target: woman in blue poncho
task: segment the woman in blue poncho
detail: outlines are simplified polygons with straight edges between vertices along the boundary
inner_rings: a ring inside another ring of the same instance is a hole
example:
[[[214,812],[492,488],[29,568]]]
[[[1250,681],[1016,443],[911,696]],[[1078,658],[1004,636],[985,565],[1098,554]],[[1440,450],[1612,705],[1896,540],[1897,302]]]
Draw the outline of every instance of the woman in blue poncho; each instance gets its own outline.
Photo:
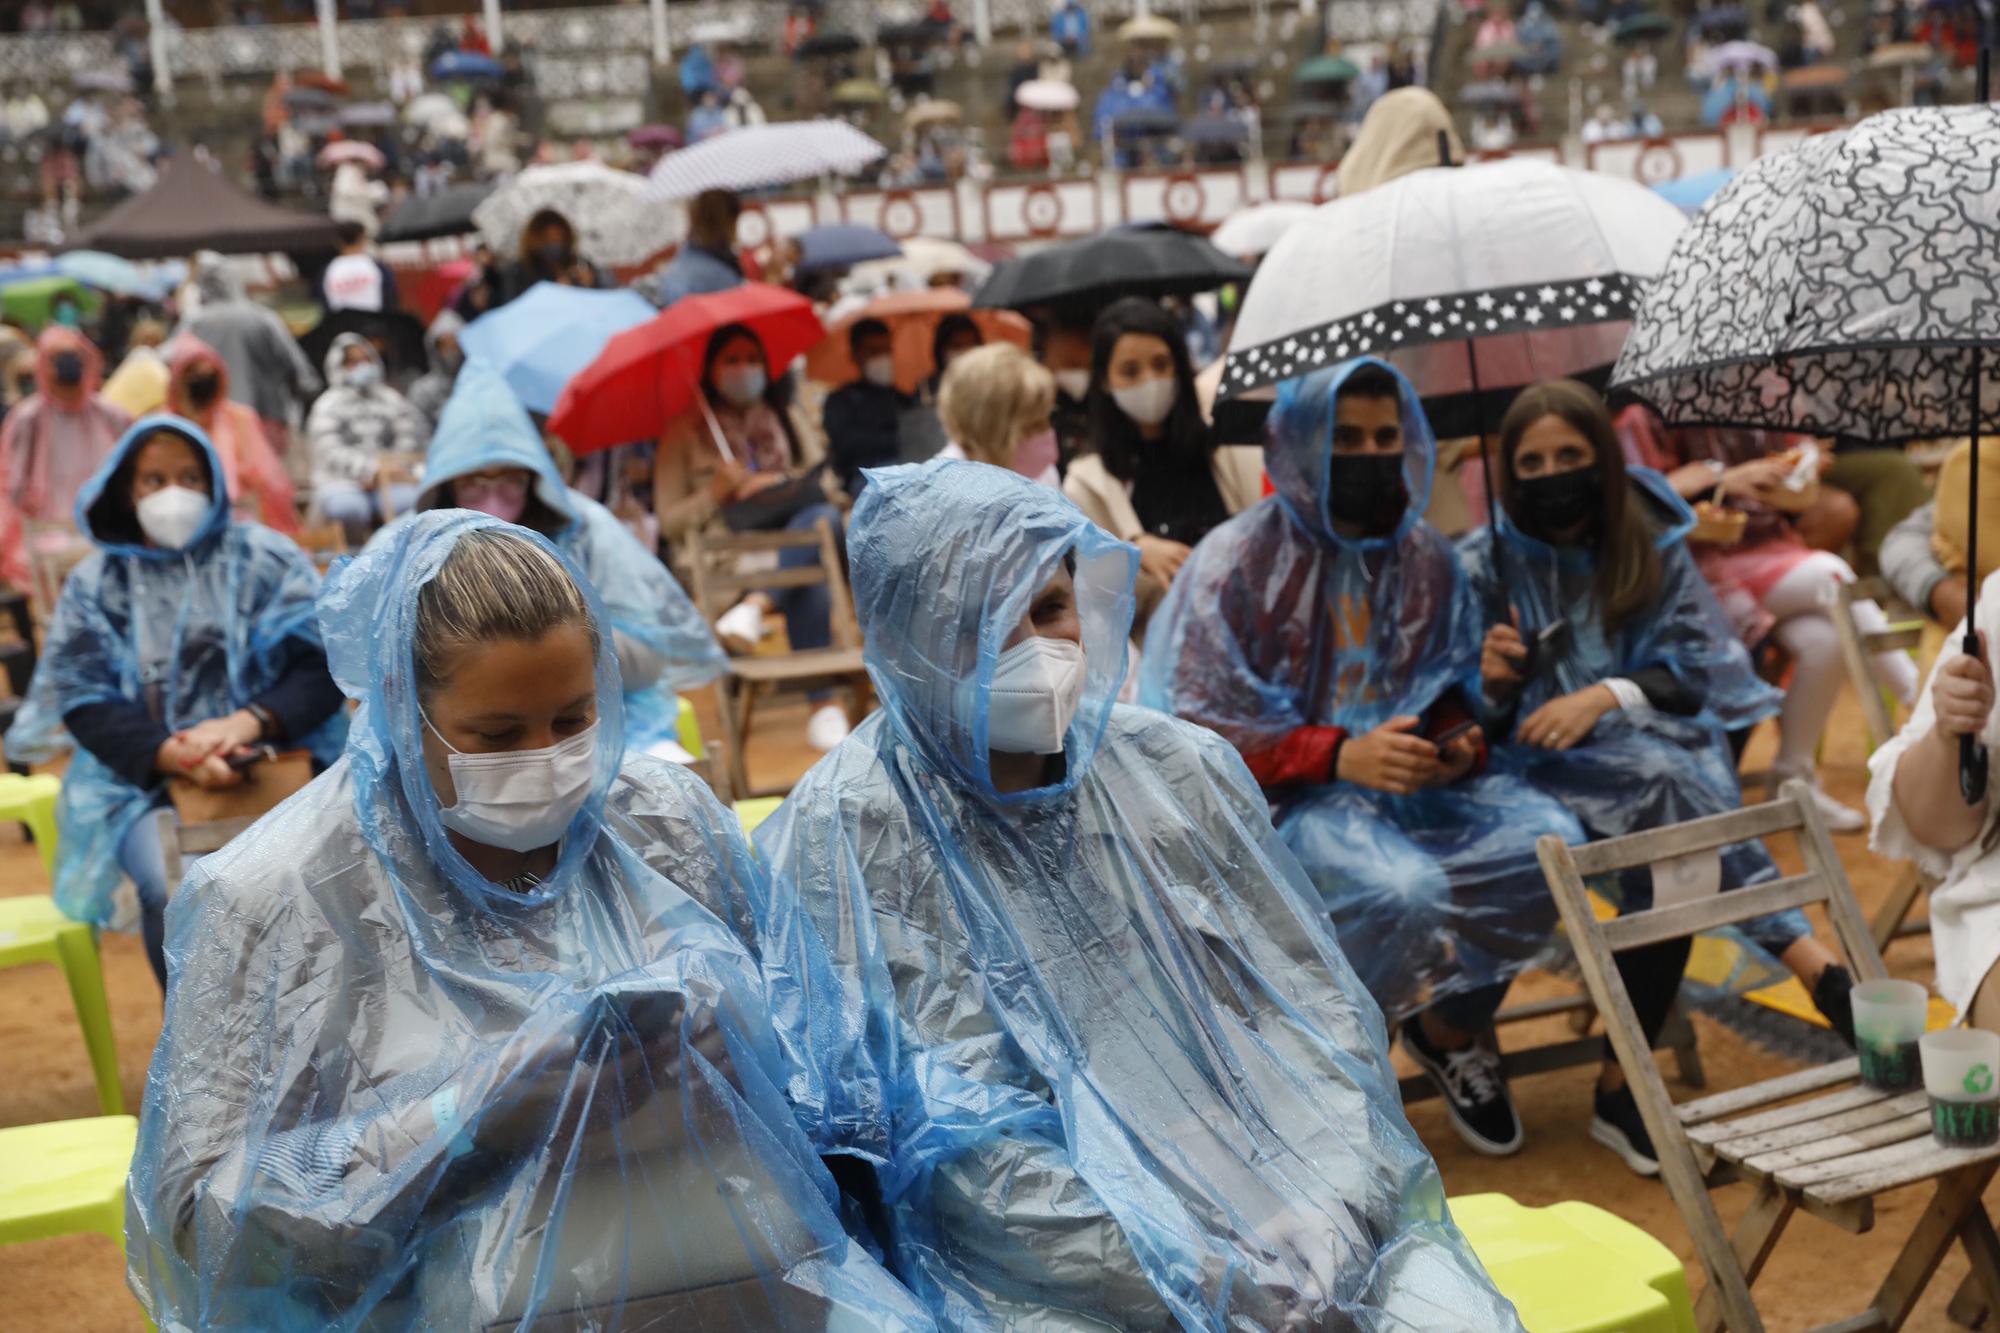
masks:
[[[420,514],[330,579],[318,607],[335,679],[360,706],[342,759],[187,877],[167,922],[175,980],[150,1073],[127,1201],[129,1279],[161,1329],[624,1329],[923,1330],[932,1321],[839,1227],[829,1178],[791,1117],[781,1090],[807,1081],[796,1059],[812,951],[793,911],[774,907],[737,822],[685,768],[625,751],[618,668],[604,610],[579,574],[543,538],[479,514]]]
[[[136,884],[148,957],[164,987],[161,916],[171,890],[160,843],[170,775],[219,788],[242,780],[226,761],[263,741],[310,749],[322,762],[337,754],[346,724],[312,613],[319,577],[296,545],[267,528],[233,520],[219,456],[206,435],[186,419],[155,415],[133,425],[77,498],[77,527],[98,548],[67,578],[27,707],[14,724],[24,743],[9,753],[47,752],[58,719],[78,744],[58,801],[57,906],[75,919],[108,924],[121,872]]]
[[[1482,620],[1451,543],[1422,519],[1432,480],[1436,445],[1412,387],[1384,362],[1359,358],[1280,385],[1264,454],[1277,493],[1213,530],[1195,549],[1147,630],[1140,699],[1218,731],[1240,751],[1270,799],[1279,831],[1314,881],[1345,950],[1387,1015],[1402,1022],[1404,1045],[1442,1090],[1454,1128],[1478,1151],[1498,1155],[1518,1150],[1522,1131],[1486,1034],[1512,977],[1552,938],[1555,911],[1533,849],[1544,833],[1579,842],[1583,829],[1560,804],[1513,775],[1488,771],[1477,716]]]
[[[607,608],[625,698],[627,745],[644,752],[665,753],[677,737],[677,693],[715,680],[726,669],[726,657],[703,616],[670,573],[604,506],[565,486],[537,430],[501,375],[488,363],[474,357],[463,366],[430,443],[417,511],[461,506],[530,528],[551,539],[584,573]]]
[[[1126,665],[1138,557],[1051,489],[982,463],[939,461],[872,472],[854,512],[850,556],[868,670],[884,705],[803,779],[758,836],[759,853],[827,940],[833,971],[811,1016],[818,1084],[793,1095],[827,1149],[872,1163],[877,1220],[896,1269],[949,1329],[1499,1331],[1519,1326],[1448,1218],[1435,1166],[1402,1115],[1379,1014],[1352,973],[1239,757],[1217,737],[1152,711],[1112,704]]]
[[[1658,472],[1626,465],[1603,401],[1585,386],[1565,381],[1529,388],[1517,398],[1500,429],[1498,534],[1483,528],[1464,539],[1463,556],[1488,626],[1481,672],[1496,741],[1496,768],[1521,775],[1573,811],[1593,838],[1615,836],[1735,809],[1742,799],[1727,734],[1777,713],[1781,696],[1761,680],[1683,544],[1694,514]],[[1846,1025],[1848,974],[1796,910],[1751,922],[1745,933],[1800,974],[1822,1008]],[[1592,1134],[1647,1175],[1657,1170],[1651,1144],[1619,1070],[1609,1065],[1600,1083]],[[1687,941],[1619,955],[1649,1040],[1664,1021],[1687,953]],[[1773,879],[1778,871],[1761,843],[1753,840],[1726,850],[1720,871],[1724,888]],[[1652,900],[1650,876],[1628,877],[1625,907],[1644,907]]]

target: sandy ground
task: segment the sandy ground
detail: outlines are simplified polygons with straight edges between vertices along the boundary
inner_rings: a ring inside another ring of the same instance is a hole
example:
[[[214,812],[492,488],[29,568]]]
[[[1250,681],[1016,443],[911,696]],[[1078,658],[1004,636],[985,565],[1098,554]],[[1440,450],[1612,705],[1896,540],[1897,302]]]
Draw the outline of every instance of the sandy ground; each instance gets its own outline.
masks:
[[[1621,1215],[1658,1237],[1692,1265],[1692,1250],[1677,1210],[1660,1185],[1633,1177],[1614,1156],[1587,1141],[1593,1071],[1578,1069],[1525,1080],[1514,1089],[1529,1133],[1522,1153],[1498,1162],[1473,1154],[1458,1142],[1435,1100],[1412,1108],[1411,1121],[1436,1154],[1451,1194],[1502,1191],[1530,1205],[1580,1198]],[[1862,1309],[1928,1197],[1922,1188],[1901,1191],[1880,1202],[1876,1230],[1858,1238],[1802,1215],[1792,1224],[1755,1291],[1768,1325],[1774,1331],[1807,1328]],[[0,1085],[0,1126],[95,1114],[93,1087],[65,987],[54,968],[32,967],[0,971],[0,1050],[7,1053]],[[0,1248],[0,1292],[7,1293],[1,1324],[17,1333],[141,1330],[144,1323],[124,1286],[122,1258],[109,1242],[93,1236]],[[160,999],[136,936],[106,936],[102,949],[128,1105],[136,1109],[161,1016]],[[1791,1064],[1704,1017],[1695,1018],[1711,1091],[1782,1074]],[[803,708],[772,708],[761,717],[750,760],[759,778],[801,773],[815,757],[802,745]],[[1848,696],[1831,727],[1824,757],[1827,784],[1839,797],[1859,803],[1864,777],[1859,710]],[[46,893],[40,862],[11,829],[0,834],[0,893]],[[1862,836],[1837,840],[1865,909],[1887,890],[1894,868],[1869,854]],[[1965,1271],[1963,1258],[1952,1254],[1908,1328],[1925,1330],[1949,1327],[1943,1307]],[[1897,943],[1888,956],[1894,974],[1928,982],[1931,964],[1927,939]],[[1511,1030],[1509,1044],[1549,1040],[1561,1035],[1554,1021]],[[1748,1202],[1749,1189],[1737,1186],[1717,1196],[1725,1222],[1731,1224]],[[1515,994],[1553,993],[1565,984],[1539,976],[1524,979]],[[1767,754],[1765,737],[1748,758],[1753,767]]]

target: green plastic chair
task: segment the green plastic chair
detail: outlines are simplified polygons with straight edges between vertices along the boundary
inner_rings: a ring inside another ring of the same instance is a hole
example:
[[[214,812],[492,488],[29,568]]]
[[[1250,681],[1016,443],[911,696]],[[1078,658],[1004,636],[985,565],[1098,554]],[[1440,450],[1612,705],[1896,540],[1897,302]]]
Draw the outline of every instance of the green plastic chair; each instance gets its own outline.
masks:
[[[782,805],[784,797],[757,797],[736,801],[734,807],[746,836],[752,833]]]
[[[704,753],[701,730],[695,708],[690,700],[685,697],[678,697],[677,727],[679,744],[691,755],[700,756]]]
[[[62,915],[49,896],[0,898],[0,968],[36,963],[52,963],[64,970],[96,1081],[100,1108],[105,1115],[120,1115],[124,1109],[113,1033],[94,929]]]
[[[27,825],[46,871],[53,876],[58,834],[55,811],[61,787],[60,779],[52,775],[26,776],[0,772],[0,822],[18,822]]]
[[[1648,1234],[1619,1217],[1588,1204],[1572,1201],[1541,1208],[1524,1207],[1505,1195],[1492,1192],[1449,1200],[1450,1213],[1499,1290],[1513,1302],[1528,1333],[1696,1333],[1694,1309],[1684,1268],[1671,1251]]]
[[[125,1183],[136,1140],[137,1122],[133,1116],[114,1115],[0,1129],[0,1246],[84,1233],[98,1233],[125,1247]]]

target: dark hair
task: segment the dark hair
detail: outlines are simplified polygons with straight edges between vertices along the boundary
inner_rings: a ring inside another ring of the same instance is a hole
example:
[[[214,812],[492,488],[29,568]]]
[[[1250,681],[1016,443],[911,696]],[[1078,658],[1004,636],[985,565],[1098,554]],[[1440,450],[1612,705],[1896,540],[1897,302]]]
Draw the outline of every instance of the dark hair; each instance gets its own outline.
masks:
[[[860,354],[861,344],[869,338],[890,336],[891,330],[885,321],[871,317],[858,320],[848,330],[848,343],[851,354],[858,358]]]
[[[1184,332],[1171,314],[1150,298],[1128,297],[1115,302],[1099,316],[1092,331],[1091,385],[1086,399],[1093,448],[1111,474],[1123,481],[1135,480],[1148,447],[1143,444],[1136,425],[1116,404],[1106,385],[1109,366],[1116,343],[1127,334],[1156,337],[1165,343],[1172,357],[1177,393],[1175,403],[1165,423],[1165,449],[1179,463],[1210,459],[1217,443],[1202,415]]]
[[[363,223],[350,218],[340,220],[336,225],[337,236],[342,247],[349,246],[362,239],[367,233]]]
[[[116,545],[144,545],[146,540],[138,521],[131,493],[135,481],[138,457],[148,445],[162,438],[183,442],[194,454],[200,464],[210,495],[214,496],[217,483],[206,451],[186,432],[169,425],[149,432],[129,447],[108,479],[98,499],[90,508],[87,516],[97,540]]]
[[[1394,374],[1382,366],[1370,363],[1360,366],[1343,379],[1336,392],[1336,399],[1351,397],[1371,399],[1393,398],[1397,400],[1400,408],[1402,386]]]
[[[773,373],[768,353],[754,329],[740,322],[719,326],[711,335],[704,351],[700,388],[711,404],[726,405],[716,387],[714,375],[715,364],[721,353],[732,341],[745,340],[755,346],[766,370],[766,385],[761,399],[775,414],[786,437],[791,455],[795,463],[801,460],[801,448],[789,414],[790,386],[783,376]]]
[[[1598,562],[1594,590],[1607,633],[1615,633],[1625,621],[1649,607],[1658,596],[1662,571],[1652,532],[1633,497],[1622,449],[1606,405],[1597,393],[1576,381],[1559,380],[1529,387],[1518,395],[1501,423],[1498,496],[1512,515],[1515,495],[1514,461],[1525,432],[1544,417],[1555,416],[1592,443],[1602,498],[1597,537]]]
[[[977,322],[970,316],[962,313],[952,313],[943,317],[935,327],[932,344],[933,379],[940,377],[945,369],[945,351],[951,341],[958,335],[969,332],[973,335],[976,344],[983,346],[985,342],[984,334]]]

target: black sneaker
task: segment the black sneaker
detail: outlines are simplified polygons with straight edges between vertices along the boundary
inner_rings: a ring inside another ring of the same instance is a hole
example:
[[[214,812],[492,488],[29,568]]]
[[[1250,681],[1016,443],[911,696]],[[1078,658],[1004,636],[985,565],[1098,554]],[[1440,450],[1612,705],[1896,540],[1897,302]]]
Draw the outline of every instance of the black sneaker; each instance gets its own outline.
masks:
[[[1656,1153],[1629,1085],[1609,1093],[1600,1091],[1595,1094],[1594,1118],[1590,1130],[1591,1139],[1617,1153],[1632,1171],[1643,1177],[1656,1177],[1660,1170]]]
[[[1851,995],[1854,983],[1851,974],[1844,965],[1832,964],[1824,968],[1812,991],[1814,1005],[1851,1050],[1857,1046],[1852,1010]]]
[[[1518,1151],[1523,1141],[1522,1127],[1501,1072],[1499,1056],[1478,1041],[1458,1050],[1442,1051],[1424,1039],[1418,1016],[1404,1022],[1402,1036],[1404,1047],[1442,1093],[1452,1126],[1470,1148],[1487,1156],[1508,1156]]]

